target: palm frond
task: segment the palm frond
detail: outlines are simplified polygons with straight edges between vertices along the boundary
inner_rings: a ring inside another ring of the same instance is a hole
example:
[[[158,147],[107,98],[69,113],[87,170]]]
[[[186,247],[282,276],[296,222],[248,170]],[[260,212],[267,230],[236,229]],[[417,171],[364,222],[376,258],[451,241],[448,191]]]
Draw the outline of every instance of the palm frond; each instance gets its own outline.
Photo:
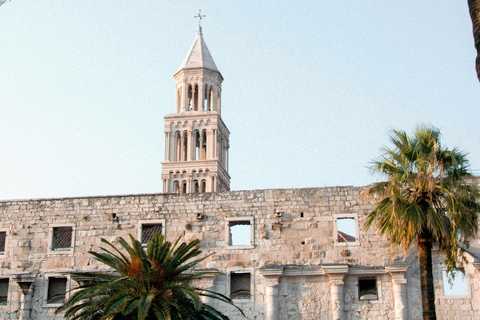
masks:
[[[140,242],[130,236],[131,245],[121,237],[118,241],[120,249],[102,238],[103,243],[107,244],[107,248],[101,248],[102,252],[90,252],[95,259],[112,268],[115,272],[104,273],[100,272],[77,272],[71,274],[86,280],[80,286],[73,289],[71,296],[55,313],[64,313],[65,319],[91,320],[104,319],[115,320],[119,319],[128,320],[163,319],[167,320],[188,319],[194,320],[198,319],[207,320],[228,319],[222,312],[204,304],[200,298],[204,296],[215,299],[235,307],[244,315],[242,311],[227,297],[216,293],[191,286],[193,281],[204,276],[213,276],[220,273],[211,271],[191,272],[192,268],[211,255],[200,257],[201,251],[197,248],[199,241],[195,240],[188,243],[182,243],[179,237],[173,244],[165,240],[164,236],[155,233],[145,249]]]

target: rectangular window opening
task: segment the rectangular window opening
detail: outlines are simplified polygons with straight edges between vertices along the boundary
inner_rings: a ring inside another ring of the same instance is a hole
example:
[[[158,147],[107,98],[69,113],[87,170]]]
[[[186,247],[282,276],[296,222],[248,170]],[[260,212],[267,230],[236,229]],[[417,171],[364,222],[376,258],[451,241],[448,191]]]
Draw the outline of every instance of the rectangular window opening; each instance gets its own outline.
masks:
[[[229,246],[248,246],[252,245],[251,240],[251,229],[250,220],[244,221],[229,221]]]
[[[70,249],[72,246],[72,227],[55,227],[53,228],[52,249],[55,250]]]
[[[9,279],[7,278],[3,278],[1,279],[0,280],[0,305],[2,306],[7,305],[8,297],[9,283]]]
[[[351,242],[355,242],[356,240],[356,225],[355,218],[339,218],[336,220],[337,226],[337,242],[342,243]]]
[[[0,255],[4,254],[5,253],[6,241],[6,233],[7,232],[4,231],[0,232]]]
[[[67,278],[63,277],[49,277],[48,279],[47,304],[50,304],[61,303],[65,302],[67,287]]]
[[[251,299],[251,291],[250,272],[246,272],[240,271],[242,272],[230,272],[230,299]]]
[[[443,269],[443,287],[445,296],[465,296],[468,294],[467,290],[467,286],[465,274],[463,269],[453,269],[452,271],[453,277],[448,274],[446,269]]]
[[[162,233],[162,224],[158,223],[156,224],[142,224],[141,227],[141,243],[143,244],[147,244],[152,239],[154,234],[156,233],[159,235],[163,234]]]
[[[377,283],[376,279],[359,279],[358,284],[359,296],[359,300],[377,300],[378,298]]]

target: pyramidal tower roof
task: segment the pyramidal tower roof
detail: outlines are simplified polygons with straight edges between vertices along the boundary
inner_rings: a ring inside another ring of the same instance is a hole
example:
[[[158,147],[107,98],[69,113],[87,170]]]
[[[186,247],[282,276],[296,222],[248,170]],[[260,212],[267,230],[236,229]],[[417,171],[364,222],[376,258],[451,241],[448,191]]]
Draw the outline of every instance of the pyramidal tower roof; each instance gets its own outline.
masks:
[[[177,72],[181,70],[188,69],[197,69],[202,68],[206,69],[220,73],[216,66],[214,61],[211,55],[203,38],[202,29],[199,25],[195,39],[192,45],[188,51],[179,68]]]

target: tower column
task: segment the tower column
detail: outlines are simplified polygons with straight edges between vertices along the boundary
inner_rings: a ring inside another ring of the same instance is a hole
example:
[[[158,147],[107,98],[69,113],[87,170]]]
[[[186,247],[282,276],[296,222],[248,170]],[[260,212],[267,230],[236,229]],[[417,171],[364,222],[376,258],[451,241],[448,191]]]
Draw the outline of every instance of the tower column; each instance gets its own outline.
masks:
[[[279,304],[278,298],[279,288],[279,283],[277,278],[275,281],[269,281],[265,283],[265,320],[279,320],[278,314]]]
[[[279,285],[281,277],[283,274],[283,267],[274,266],[276,267],[264,267],[259,270],[261,275],[265,278],[264,287],[265,291],[264,300],[264,310],[265,320],[277,320],[280,318],[279,309]]]
[[[323,266],[324,271],[328,276],[330,280],[330,302],[331,308],[332,320],[345,320],[346,318],[344,308],[344,276],[348,273],[349,267],[345,265],[334,265],[330,266]]]
[[[184,157],[184,141],[183,134],[180,134],[180,159],[177,160],[182,161],[183,161]]]
[[[191,150],[191,131],[187,131],[186,138],[187,145],[185,149],[186,149],[187,154],[185,158],[185,160],[189,161],[190,160],[192,159]]]
[[[169,132],[165,132],[165,147],[164,151],[165,155],[164,154],[165,161],[170,161],[170,134]]]
[[[190,148],[190,156],[189,160],[195,160],[196,158],[195,150],[196,146],[196,141],[195,132],[193,131],[191,131],[190,140],[189,138]]]
[[[387,268],[386,269],[390,274],[392,278],[392,286],[394,299],[395,315],[395,320],[403,320],[408,319],[408,311],[407,290],[406,283],[407,285],[407,280],[405,276],[409,265],[394,265]]]
[[[207,137],[206,148],[206,160],[208,160],[212,159],[212,152],[213,142],[212,144],[213,136],[213,130],[208,130],[207,132],[206,139]]]
[[[200,79],[200,82],[198,86],[198,109],[196,110],[200,111],[203,111],[204,109],[204,99],[205,95],[204,84],[204,78]]]
[[[187,80],[185,79],[184,78],[183,82],[181,99],[181,103],[180,112],[184,112],[186,110],[186,106],[188,95],[188,89]]]
[[[187,188],[186,192],[189,193],[193,193],[192,186],[193,185],[192,174],[187,174]]]

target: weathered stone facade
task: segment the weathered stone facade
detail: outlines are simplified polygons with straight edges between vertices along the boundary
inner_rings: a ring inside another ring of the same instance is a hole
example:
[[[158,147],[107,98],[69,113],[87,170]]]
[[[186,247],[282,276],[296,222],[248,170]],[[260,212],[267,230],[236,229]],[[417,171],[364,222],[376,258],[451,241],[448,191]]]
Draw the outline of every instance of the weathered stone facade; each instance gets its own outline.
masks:
[[[5,201],[0,202],[0,319],[63,319],[53,313],[68,295],[67,290],[81,284],[82,278],[72,278],[66,273],[97,270],[108,271],[105,266],[96,262],[87,251],[99,251],[102,237],[113,244],[121,237],[127,238],[129,234],[144,242],[155,232],[162,232],[170,242],[182,236],[184,241],[200,239],[199,248],[206,254],[215,253],[199,265],[199,269],[215,269],[225,274],[202,279],[198,285],[231,297],[250,319],[266,320],[317,319],[347,320],[354,319],[420,319],[422,315],[418,264],[415,251],[404,257],[392,252],[387,241],[376,235],[374,230],[364,231],[362,227],[366,215],[373,205],[361,203],[359,199],[362,187],[346,187],[238,191],[230,192],[230,178],[228,171],[229,131],[220,116],[222,77],[211,57],[199,28],[196,38],[175,76],[175,113],[165,117],[165,155],[162,173],[164,194],[158,194]],[[471,242],[469,262],[463,266],[466,277],[466,292],[456,296],[444,294],[442,258],[435,252],[434,267],[437,313],[439,319],[480,319],[480,287],[479,278],[480,237]],[[238,310],[206,300],[235,319],[243,319]]]
[[[7,303],[0,307],[0,319],[61,319],[53,314],[58,303],[47,303],[50,294],[48,280],[52,283],[65,275],[59,272],[90,270],[107,270],[88,255],[89,250],[99,251],[101,237],[115,243],[119,237],[140,236],[142,225],[154,223],[162,224],[162,231],[171,242],[181,236],[185,241],[200,239],[200,248],[206,254],[215,253],[198,267],[219,270],[226,275],[202,280],[201,285],[227,295],[232,294],[231,287],[251,284],[235,301],[251,319],[421,319],[421,309],[418,266],[415,252],[405,258],[391,254],[388,242],[376,235],[374,230],[364,231],[362,227],[365,215],[373,207],[358,200],[362,187],[333,187],[325,188],[262,190],[193,194],[157,194],[7,201],[0,202],[0,232],[5,232],[6,238],[4,252],[0,257],[0,279],[9,279]],[[469,294],[459,297],[445,297],[443,291],[442,260],[437,254],[434,258],[437,311],[439,319],[480,319],[479,290],[479,262],[471,256],[471,262],[465,266]],[[336,222],[343,217],[353,218],[358,225],[354,241],[338,242]],[[240,223],[252,230],[251,243],[237,245],[231,243],[230,226]],[[71,228],[71,247],[55,248],[53,236],[63,227]],[[361,280],[375,280],[377,297],[359,300]],[[225,306],[217,305],[235,319],[243,318],[234,310],[225,310]],[[480,239],[472,240],[472,253],[480,250]],[[75,287],[80,279],[67,279],[67,288]]]

